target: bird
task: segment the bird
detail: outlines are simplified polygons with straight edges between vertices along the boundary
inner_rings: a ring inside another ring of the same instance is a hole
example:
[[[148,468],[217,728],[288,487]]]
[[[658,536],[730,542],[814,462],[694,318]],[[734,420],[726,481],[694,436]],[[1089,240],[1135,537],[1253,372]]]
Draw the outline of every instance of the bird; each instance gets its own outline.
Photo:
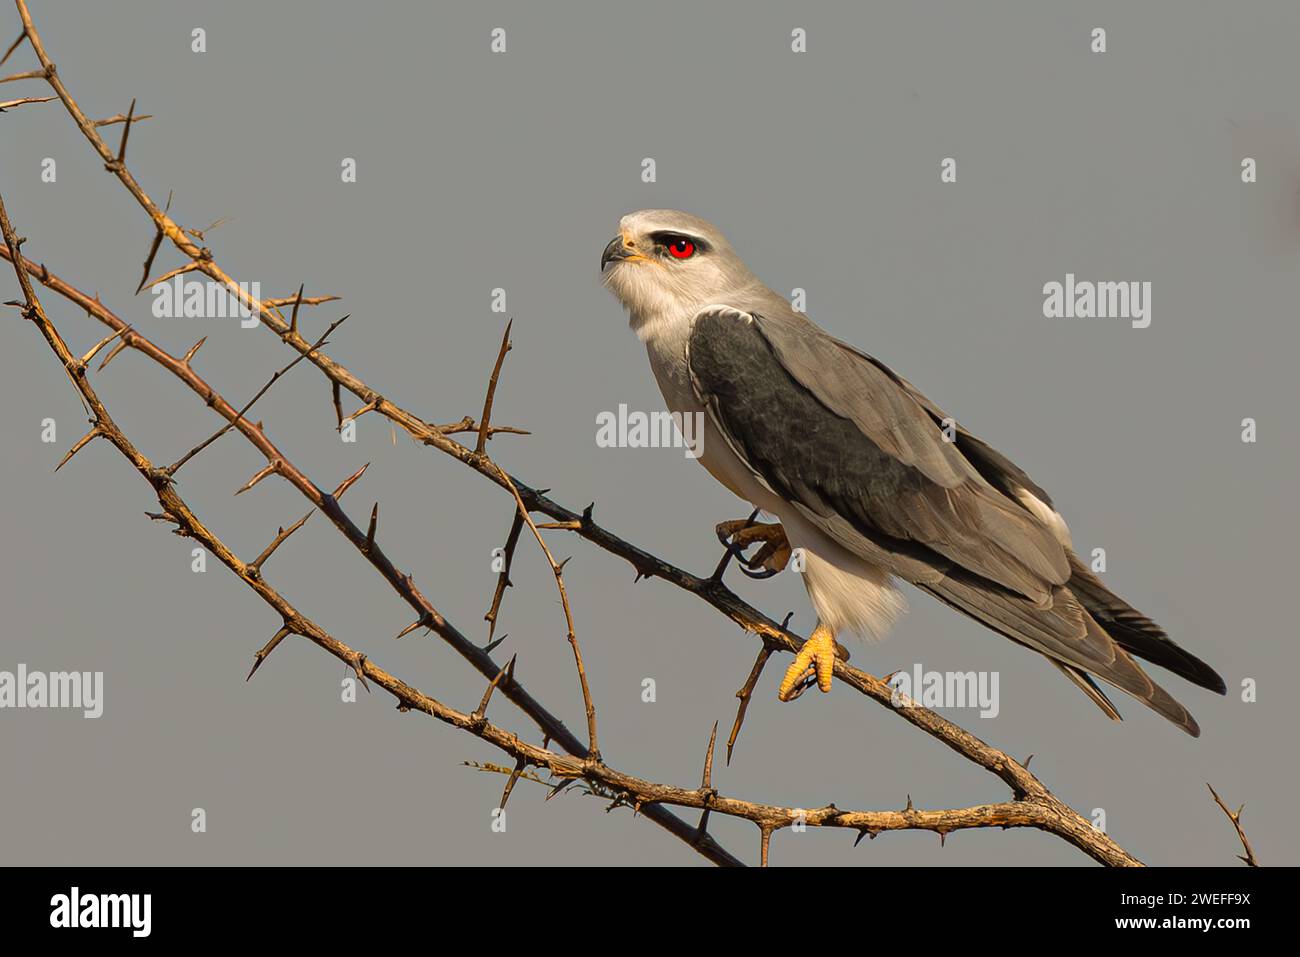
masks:
[[[907,608],[898,583],[909,583],[992,630],[1045,657],[1113,721],[1122,717],[1095,677],[1139,700],[1195,738],[1201,730],[1190,712],[1150,677],[1134,658],[1159,666],[1201,687],[1225,695],[1225,682],[1213,668],[1175,643],[1156,623],[1111,591],[1074,551],[1068,527],[1047,494],[1016,464],[965,428],[880,360],[828,334],[754,275],[717,227],[694,215],[676,210],[648,209],[626,214],[600,256],[602,282],[624,306],[670,412],[702,424],[693,454],[716,480],[756,510],[750,520],[719,523],[717,533],[736,552],[763,543],[754,558],[769,574],[782,570],[795,553],[817,622],[781,681],[777,697],[786,702],[813,685],[829,693],[837,655],[847,657],[837,638],[849,632],[869,641],[881,639]],[[752,522],[760,512],[777,522]]]

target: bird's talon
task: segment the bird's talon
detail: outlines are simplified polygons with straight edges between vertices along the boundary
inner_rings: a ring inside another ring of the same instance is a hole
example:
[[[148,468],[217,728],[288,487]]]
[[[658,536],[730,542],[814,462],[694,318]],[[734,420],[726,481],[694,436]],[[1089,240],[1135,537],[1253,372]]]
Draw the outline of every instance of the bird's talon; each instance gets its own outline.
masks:
[[[770,578],[784,569],[791,558],[791,548],[781,523],[761,523],[749,518],[721,522],[715,528],[715,533],[728,552],[736,559],[742,570],[748,577],[759,579]],[[752,558],[747,558],[745,552],[750,546],[761,542],[762,546]]]
[[[781,569],[773,568],[764,568],[760,570],[751,570],[751,566],[747,563],[742,561],[739,566],[743,574],[752,579],[757,580],[764,580],[773,577],[779,573]]]

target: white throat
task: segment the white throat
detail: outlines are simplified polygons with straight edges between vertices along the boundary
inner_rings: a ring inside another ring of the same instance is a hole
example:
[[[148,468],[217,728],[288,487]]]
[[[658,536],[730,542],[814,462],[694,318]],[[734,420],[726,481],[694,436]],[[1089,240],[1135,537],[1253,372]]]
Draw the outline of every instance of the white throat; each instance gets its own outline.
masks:
[[[697,310],[695,306],[683,304],[679,301],[665,297],[662,301],[646,306],[629,310],[629,325],[643,343],[652,344],[655,340],[664,339],[675,340],[683,338],[687,334],[690,323]]]

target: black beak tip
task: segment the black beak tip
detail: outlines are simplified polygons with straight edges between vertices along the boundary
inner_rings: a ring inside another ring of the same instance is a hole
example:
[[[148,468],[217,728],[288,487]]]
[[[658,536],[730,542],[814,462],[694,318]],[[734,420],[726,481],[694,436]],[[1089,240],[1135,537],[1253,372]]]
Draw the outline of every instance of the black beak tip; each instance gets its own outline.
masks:
[[[601,257],[600,266],[602,273],[610,262],[614,262],[626,258],[626,253],[624,249],[622,237],[620,236],[611,240],[604,249]]]

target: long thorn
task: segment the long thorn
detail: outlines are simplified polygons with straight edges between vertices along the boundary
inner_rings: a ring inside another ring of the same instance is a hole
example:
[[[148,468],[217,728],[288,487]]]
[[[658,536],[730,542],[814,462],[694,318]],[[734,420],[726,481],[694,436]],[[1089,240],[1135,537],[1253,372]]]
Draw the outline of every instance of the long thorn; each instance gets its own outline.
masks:
[[[293,632],[288,625],[283,625],[261,650],[255,653],[255,661],[247,677],[246,682],[250,680],[266,659],[284,638]]]
[[[102,434],[101,428],[98,425],[93,428],[80,439],[74,445],[53,470],[56,472],[62,468],[73,456],[92,440]]]
[[[96,354],[112,341],[130,330],[130,327],[123,327],[110,335],[100,340],[92,349],[85,353],[79,361],[79,365],[83,368],[93,359]]]
[[[146,276],[136,293],[147,287],[151,288],[168,281],[178,276],[199,269],[199,264],[195,262],[190,262],[167,272],[155,279],[149,280]]]
[[[281,527],[273,541],[263,551],[248,567],[259,572],[263,564],[287,538],[303,526],[316,509],[312,509],[299,520],[287,528]]]
[[[475,452],[479,455],[483,455],[489,435],[489,426],[493,403],[499,377],[506,354],[512,347],[510,336],[513,320],[511,318],[506,326],[497,358],[489,382],[482,414],[480,418],[478,438]]]
[[[134,115],[134,109],[137,102],[133,97],[125,121],[116,162],[120,165],[124,163],[129,135]]]
[[[399,640],[422,626],[427,626],[431,620],[427,614],[425,614],[410,625],[405,628],[394,637]]]
[[[144,263],[142,277],[135,294],[138,295],[143,289],[147,280],[155,258],[159,250],[164,234],[163,230],[159,227],[156,231]]]
[[[484,718],[489,703],[494,691],[503,679],[512,680],[517,656],[517,652],[498,672],[486,688],[479,705],[471,715],[476,721]]]
[[[259,470],[251,479],[237,490],[234,494],[239,495],[249,490],[255,486],[268,476],[278,471],[278,460]]]
[[[505,590],[512,585],[509,577],[517,544],[524,524],[523,516],[516,510],[513,515],[512,522],[503,551],[503,565],[497,580],[491,605],[484,617],[489,624],[489,644],[493,638]]]
[[[0,65],[4,64],[18,47],[28,36],[25,29],[9,47],[0,59]],[[45,71],[41,71],[41,76],[45,75]]]
[[[181,360],[181,363],[188,366],[196,353],[206,341],[206,335],[196,342],[184,355]]]
[[[507,802],[511,794],[518,779],[526,767],[526,761],[521,757],[517,759],[516,766],[510,775],[504,789],[499,805],[499,809],[504,810]]]
[[[301,284],[294,301],[291,317],[290,326],[290,335],[296,337],[298,334],[298,315],[299,309],[302,303],[302,298],[305,284]]]
[[[370,463],[367,463],[347,478],[336,488],[332,494],[336,500],[341,498],[343,494],[359,480],[368,468]]]
[[[369,552],[374,546],[374,542],[377,528],[378,512],[378,503],[376,502],[373,507],[367,531],[365,551]]]
[[[729,765],[753,692],[765,666],[772,653],[772,649],[765,643],[759,653],[747,679],[741,689],[736,693],[736,697],[740,699],[735,719],[727,743],[727,764]]]

